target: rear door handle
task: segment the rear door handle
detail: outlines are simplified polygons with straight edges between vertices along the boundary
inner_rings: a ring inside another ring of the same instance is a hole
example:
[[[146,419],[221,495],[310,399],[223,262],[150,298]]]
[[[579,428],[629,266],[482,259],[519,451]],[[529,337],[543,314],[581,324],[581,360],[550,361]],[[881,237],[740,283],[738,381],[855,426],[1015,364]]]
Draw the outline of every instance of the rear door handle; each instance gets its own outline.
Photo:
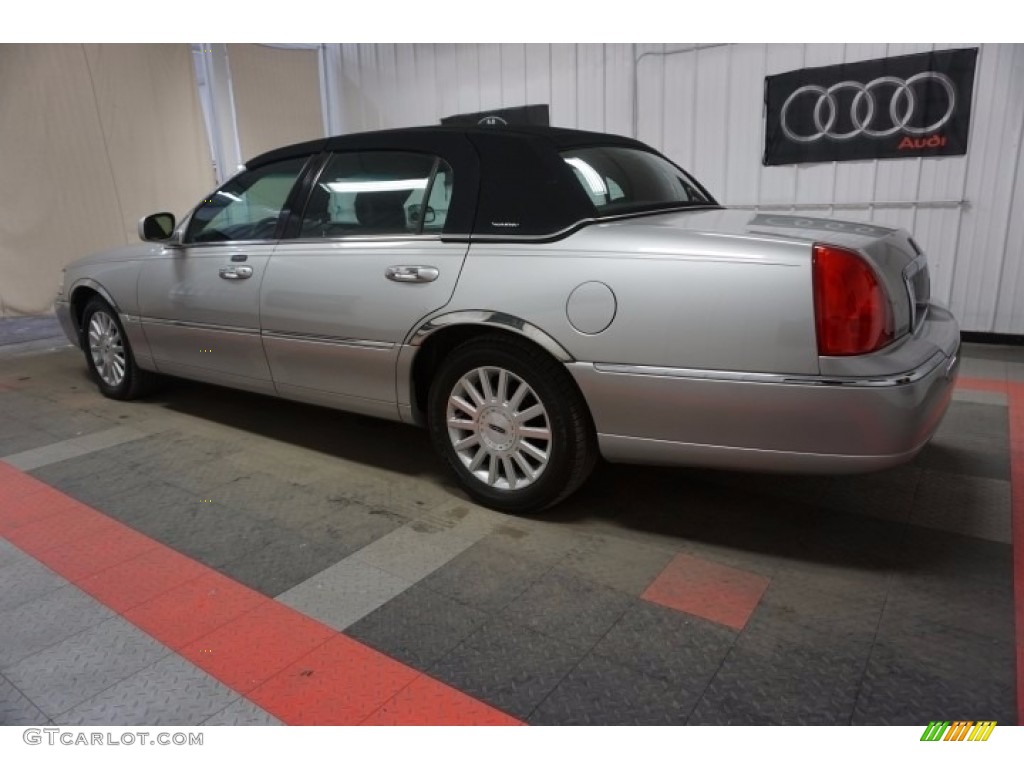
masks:
[[[387,279],[398,282],[431,282],[437,279],[439,275],[439,269],[429,266],[401,265],[388,267],[385,274]]]
[[[249,266],[229,266],[223,267],[219,271],[219,275],[222,279],[231,280],[247,279],[251,277],[253,273],[253,268]]]

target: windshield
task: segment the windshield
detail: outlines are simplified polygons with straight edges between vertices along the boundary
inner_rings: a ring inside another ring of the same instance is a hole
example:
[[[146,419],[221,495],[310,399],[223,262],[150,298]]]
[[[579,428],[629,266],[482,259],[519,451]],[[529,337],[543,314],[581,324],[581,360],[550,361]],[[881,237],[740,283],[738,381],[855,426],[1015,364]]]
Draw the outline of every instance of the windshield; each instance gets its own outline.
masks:
[[[628,212],[653,208],[715,204],[696,182],[683,171],[662,157],[644,150],[613,146],[578,148],[560,152],[564,161],[572,167],[575,176],[600,215]]]

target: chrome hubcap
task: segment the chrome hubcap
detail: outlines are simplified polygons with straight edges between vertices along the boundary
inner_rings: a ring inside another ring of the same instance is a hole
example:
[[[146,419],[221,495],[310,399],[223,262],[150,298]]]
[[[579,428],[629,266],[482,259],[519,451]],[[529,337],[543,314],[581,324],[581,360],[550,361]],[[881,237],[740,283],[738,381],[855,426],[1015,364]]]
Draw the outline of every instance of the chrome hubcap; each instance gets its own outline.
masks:
[[[116,387],[123,381],[126,368],[126,359],[124,347],[120,334],[112,317],[103,311],[98,311],[92,315],[89,325],[88,336],[90,351],[95,368],[102,381],[111,387]]]
[[[540,477],[548,464],[551,448],[551,426],[545,407],[534,391],[524,380],[507,370],[497,367],[481,367],[468,372],[457,382],[449,396],[446,415],[449,439],[460,460],[475,477],[490,487],[506,490],[518,490],[530,485]]]

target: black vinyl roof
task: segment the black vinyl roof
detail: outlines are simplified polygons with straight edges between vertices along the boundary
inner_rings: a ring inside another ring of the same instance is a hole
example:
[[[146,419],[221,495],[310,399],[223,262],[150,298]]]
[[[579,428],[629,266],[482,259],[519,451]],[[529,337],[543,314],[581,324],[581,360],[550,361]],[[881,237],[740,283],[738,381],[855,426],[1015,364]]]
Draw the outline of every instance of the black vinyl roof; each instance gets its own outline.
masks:
[[[424,126],[353,133],[318,139],[286,146],[263,153],[249,160],[245,165],[251,169],[282,159],[325,151],[353,150],[379,148],[393,148],[411,142],[418,145],[433,138],[442,141],[457,136],[471,137],[480,135],[506,137],[513,140],[517,137],[534,137],[548,142],[557,149],[599,145],[611,145],[628,146],[651,151],[650,147],[634,139],[617,135],[557,127],[535,126]]]
[[[443,158],[454,171],[453,196],[443,232],[443,236],[528,237],[554,237],[598,216],[596,208],[559,153],[566,149],[593,146],[622,146],[661,155],[638,140],[615,135],[562,128],[527,126],[431,126],[347,134],[291,145],[258,156],[245,165],[250,169],[289,158],[339,151],[405,151],[427,153]]]

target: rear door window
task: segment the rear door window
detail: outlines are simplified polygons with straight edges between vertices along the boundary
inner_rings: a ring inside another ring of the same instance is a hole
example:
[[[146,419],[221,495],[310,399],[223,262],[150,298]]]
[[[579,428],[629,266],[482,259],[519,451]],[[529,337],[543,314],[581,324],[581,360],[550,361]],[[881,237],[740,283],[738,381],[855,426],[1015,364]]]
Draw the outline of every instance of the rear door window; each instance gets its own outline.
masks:
[[[446,221],[452,186],[452,169],[446,162],[431,155],[399,151],[338,152],[331,157],[313,187],[303,215],[300,238],[364,236],[409,236],[442,231]]]

